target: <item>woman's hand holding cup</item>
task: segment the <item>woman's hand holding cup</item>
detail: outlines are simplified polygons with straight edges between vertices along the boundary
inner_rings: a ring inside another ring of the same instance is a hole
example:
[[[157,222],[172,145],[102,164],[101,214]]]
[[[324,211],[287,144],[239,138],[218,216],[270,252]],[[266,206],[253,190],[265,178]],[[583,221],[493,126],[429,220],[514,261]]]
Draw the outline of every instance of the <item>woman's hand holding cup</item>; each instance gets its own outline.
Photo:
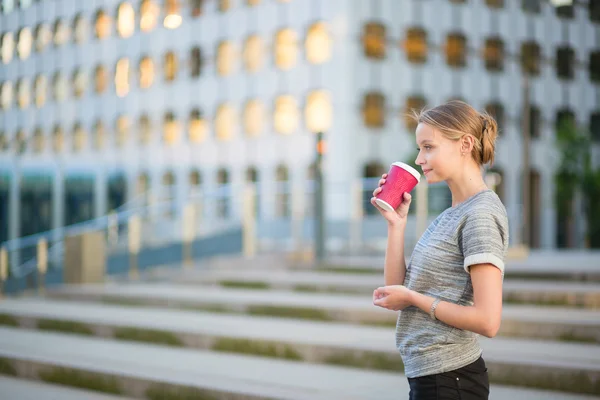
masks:
[[[377,185],[379,186],[373,192],[373,196],[370,203],[377,208],[387,221],[389,225],[394,225],[405,224],[407,219],[410,204],[412,199],[410,192],[420,180],[420,174],[413,168],[403,163],[398,162],[391,165],[390,172],[383,174]],[[389,183],[385,188],[385,193],[383,193],[385,183]]]
[[[381,179],[379,181],[378,186],[373,192],[373,196],[371,199],[371,203],[381,214],[387,220],[388,224],[393,225],[400,223],[405,223],[408,215],[408,212],[412,197],[408,192],[405,191],[403,200],[398,208],[394,211],[390,211],[379,206],[376,202],[376,198],[378,194],[382,191],[382,185],[386,183],[387,174],[383,174]]]

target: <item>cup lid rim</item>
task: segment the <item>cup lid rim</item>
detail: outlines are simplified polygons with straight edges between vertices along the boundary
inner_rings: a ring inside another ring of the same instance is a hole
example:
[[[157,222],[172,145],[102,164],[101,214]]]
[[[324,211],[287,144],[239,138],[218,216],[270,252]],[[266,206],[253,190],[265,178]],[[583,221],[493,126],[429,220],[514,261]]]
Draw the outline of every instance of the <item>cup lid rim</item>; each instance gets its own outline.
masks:
[[[395,166],[394,165],[402,168],[406,170],[410,173],[415,177],[417,181],[420,181],[420,178],[421,174],[415,169],[409,165],[405,163],[401,162],[396,162],[392,163],[392,166]]]

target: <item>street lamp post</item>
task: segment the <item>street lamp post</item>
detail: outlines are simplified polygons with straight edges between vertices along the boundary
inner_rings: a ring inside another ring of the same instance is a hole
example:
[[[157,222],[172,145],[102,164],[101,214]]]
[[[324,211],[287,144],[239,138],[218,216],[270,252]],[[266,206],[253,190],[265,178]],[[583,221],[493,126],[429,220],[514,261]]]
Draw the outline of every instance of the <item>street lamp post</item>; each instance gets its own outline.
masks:
[[[317,134],[316,153],[315,164],[315,186],[314,190],[315,198],[315,254],[317,262],[320,264],[323,260],[325,256],[325,229],[324,206],[324,195],[323,174],[323,170],[322,166],[323,162],[323,155],[325,151],[325,143],[323,137],[323,132],[319,131]]]

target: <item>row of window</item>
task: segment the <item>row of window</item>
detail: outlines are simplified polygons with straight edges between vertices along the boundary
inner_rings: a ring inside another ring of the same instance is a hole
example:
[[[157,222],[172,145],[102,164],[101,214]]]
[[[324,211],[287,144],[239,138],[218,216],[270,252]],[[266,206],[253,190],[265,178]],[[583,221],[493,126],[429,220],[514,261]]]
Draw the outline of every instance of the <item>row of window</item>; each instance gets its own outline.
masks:
[[[331,123],[332,113],[331,99],[326,91],[313,91],[307,96],[304,114],[305,127],[311,131],[326,130]],[[295,98],[289,95],[282,95],[275,99],[272,124],[274,129],[278,134],[289,135],[299,130],[302,117],[300,108]],[[244,132],[248,137],[258,137],[266,130],[267,110],[263,102],[254,98],[245,104],[242,115]],[[236,110],[231,104],[225,103],[217,108],[214,120],[215,137],[221,141],[227,141],[233,138],[237,129],[238,117]],[[46,136],[41,128],[36,128],[30,138],[24,130],[18,130],[14,139],[14,149],[18,152],[24,152],[29,148],[34,152],[42,152],[46,147]],[[189,143],[202,143],[208,138],[208,123],[198,108],[190,112],[187,129]],[[181,139],[181,124],[170,110],[164,115],[162,129],[162,140],[170,146]],[[114,142],[117,147],[122,148],[131,140],[130,136],[134,130],[128,116],[122,115],[117,118],[114,127]],[[144,145],[151,143],[153,139],[153,124],[148,114],[144,114],[138,119],[137,135],[137,143]],[[92,147],[100,150],[105,148],[110,136],[109,129],[100,119],[92,128]],[[88,134],[82,123],[75,123],[72,129],[72,148],[76,153],[88,147]],[[65,151],[65,131],[58,123],[52,130],[51,147],[53,151],[59,153]],[[11,147],[6,136],[0,134],[0,150],[7,150]]]
[[[116,119],[113,136],[102,120],[98,120],[93,126],[91,137],[81,123],[75,123],[72,129],[71,139],[72,151],[78,152],[90,147],[100,150],[105,149],[110,138],[114,136],[114,143],[118,149],[125,146],[132,140],[143,146],[153,142],[154,132],[153,122],[148,114],[142,114],[138,120],[137,127],[133,128],[129,116],[121,115]],[[5,134],[0,133],[0,151],[14,149],[18,154],[29,150],[35,153],[43,152],[47,147],[60,154],[66,150],[66,139],[64,130],[59,123],[53,129],[50,138],[46,137],[41,127],[36,128],[30,138],[24,130],[18,130],[14,137],[12,147]],[[305,123],[307,128],[312,131],[327,129],[331,122],[331,105],[328,93],[321,91],[315,91],[308,96],[305,112]],[[298,105],[293,97],[288,95],[276,98],[273,116],[273,126],[276,132],[286,135],[294,133],[299,127],[301,117]],[[249,100],[243,109],[243,127],[247,137],[257,137],[264,133],[266,127],[267,111],[261,100]],[[227,141],[233,138],[237,124],[236,110],[229,104],[223,104],[217,110],[214,122],[216,139],[222,141]],[[376,94],[366,94],[363,106],[363,116],[365,125],[371,127],[383,127],[386,109],[384,100]],[[208,137],[208,123],[198,108],[190,112],[187,124],[187,140],[191,143],[203,143]],[[170,110],[164,116],[161,130],[162,141],[168,145],[172,145],[181,139],[181,124]],[[419,110],[426,106],[425,98],[418,96],[407,97],[404,109],[405,123],[408,131],[413,133],[416,128],[415,122],[408,117],[410,110]],[[540,109],[534,105],[530,108],[529,122],[530,130],[529,134],[533,138],[539,138],[543,119]],[[501,132],[506,123],[505,109],[501,103],[493,102],[487,104],[485,108],[498,122]],[[600,110],[590,114],[589,129],[594,141],[600,141]],[[564,122],[575,122],[575,114],[569,108],[557,111],[554,124],[557,131]],[[132,138],[131,134],[137,134],[137,138]]]
[[[541,13],[543,4],[552,3],[552,1],[548,2],[547,0],[521,0],[521,7],[524,11],[532,13]],[[575,15],[575,4],[556,5],[552,4],[558,17],[572,19]],[[588,0],[588,12],[590,20],[594,22],[600,22],[600,1],[596,0]],[[504,8],[506,1],[504,0],[485,0],[486,5],[492,8]],[[449,0],[454,3],[468,3],[468,0]],[[573,0],[572,3],[577,3],[577,0]]]

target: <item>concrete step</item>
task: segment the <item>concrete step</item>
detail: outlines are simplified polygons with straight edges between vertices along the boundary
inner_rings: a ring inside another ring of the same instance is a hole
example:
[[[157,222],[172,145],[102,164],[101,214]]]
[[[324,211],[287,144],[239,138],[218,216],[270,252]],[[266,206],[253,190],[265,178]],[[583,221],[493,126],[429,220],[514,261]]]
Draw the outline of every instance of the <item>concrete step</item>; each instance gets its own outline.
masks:
[[[37,400],[41,399],[48,400],[127,400],[134,400],[131,398],[106,394],[85,390],[55,385],[29,380],[21,379],[0,375],[0,390],[2,399],[11,400]]]
[[[195,309],[226,312],[245,313],[256,315],[281,316],[308,319],[394,326],[397,318],[397,313],[374,306],[370,295],[347,295],[315,293],[300,293],[272,290],[259,290],[220,288],[154,283],[121,284],[112,283],[104,285],[65,286],[47,291],[47,295],[56,298],[111,302],[123,304],[170,306]],[[600,343],[600,311],[550,307],[511,305],[505,305],[503,309],[503,320],[499,334],[505,336],[513,336],[555,340]]]
[[[203,398],[211,395],[215,398],[244,399],[397,399],[400,393],[408,393],[408,383],[397,373],[379,372],[238,355],[197,350],[172,348],[53,333],[44,333],[13,328],[0,328],[0,356],[5,369],[11,368],[18,377],[26,376],[30,379],[42,379],[51,375],[63,377],[67,384],[70,377],[85,377],[87,382],[102,382],[104,386],[116,388],[125,395],[135,397],[150,397],[149,393],[176,393],[187,398]],[[591,399],[595,397],[493,385],[491,398],[501,400],[527,399],[562,400]]]
[[[262,270],[202,269],[175,269],[169,268],[150,271],[143,278],[150,281],[166,281],[175,283],[194,284],[215,284],[227,287],[288,290],[303,292],[314,292],[360,294],[371,294],[375,288],[383,284],[383,274],[346,274],[311,271]],[[504,301],[508,304],[531,304],[596,309],[600,309],[600,283],[592,282],[563,282],[505,279],[504,284]]]

